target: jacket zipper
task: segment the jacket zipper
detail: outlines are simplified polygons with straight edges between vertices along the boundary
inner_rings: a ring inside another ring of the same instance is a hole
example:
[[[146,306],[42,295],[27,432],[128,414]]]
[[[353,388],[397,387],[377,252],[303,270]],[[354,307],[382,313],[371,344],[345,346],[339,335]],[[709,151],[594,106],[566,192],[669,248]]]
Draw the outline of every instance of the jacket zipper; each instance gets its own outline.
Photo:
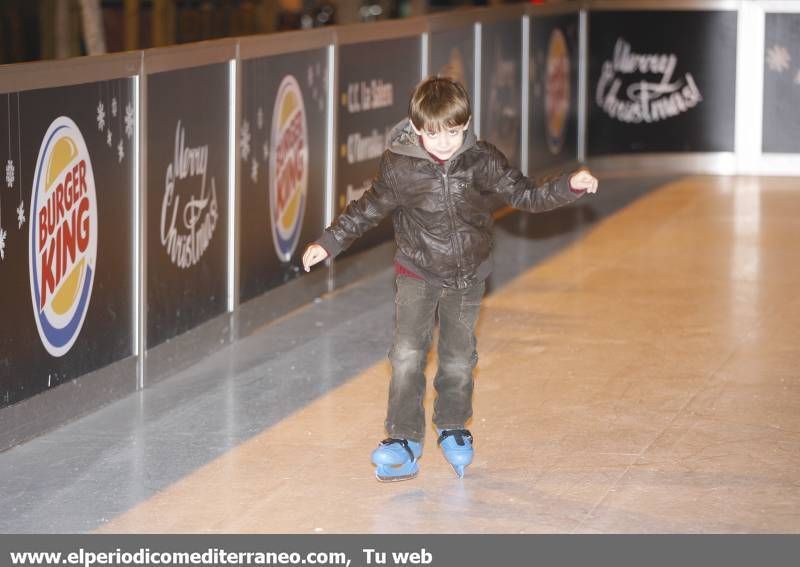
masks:
[[[445,196],[445,200],[451,227],[451,241],[456,257],[457,270],[456,273],[456,286],[460,287],[461,274],[462,270],[462,264],[461,260],[462,252],[461,252],[455,228],[456,224],[449,190],[448,175],[447,169],[445,167],[442,178]]]

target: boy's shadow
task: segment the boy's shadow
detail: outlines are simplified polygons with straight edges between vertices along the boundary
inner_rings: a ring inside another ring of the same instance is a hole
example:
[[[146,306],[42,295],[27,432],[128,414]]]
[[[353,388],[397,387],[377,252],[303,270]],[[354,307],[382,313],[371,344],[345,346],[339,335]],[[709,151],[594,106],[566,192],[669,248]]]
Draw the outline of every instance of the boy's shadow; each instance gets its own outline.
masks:
[[[493,272],[487,281],[487,294],[501,287],[512,279],[578,240],[587,228],[597,222],[600,216],[590,203],[577,203],[546,212],[535,214],[513,210],[495,221],[494,233],[495,237],[494,264]]]
[[[547,239],[564,234],[577,233],[580,229],[592,224],[598,219],[598,214],[590,204],[584,203],[578,203],[542,213],[529,213],[515,210],[496,221],[495,226],[512,236],[535,240]]]

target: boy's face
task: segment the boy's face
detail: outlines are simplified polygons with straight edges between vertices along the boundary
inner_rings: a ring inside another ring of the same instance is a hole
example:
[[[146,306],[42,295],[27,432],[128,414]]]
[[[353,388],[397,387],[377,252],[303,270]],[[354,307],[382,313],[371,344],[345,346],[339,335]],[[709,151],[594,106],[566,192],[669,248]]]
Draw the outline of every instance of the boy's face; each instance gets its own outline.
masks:
[[[444,129],[435,132],[427,129],[420,130],[412,123],[412,127],[421,140],[426,150],[441,160],[446,160],[453,156],[463,144],[464,138],[464,134],[468,127],[469,121],[464,125]]]

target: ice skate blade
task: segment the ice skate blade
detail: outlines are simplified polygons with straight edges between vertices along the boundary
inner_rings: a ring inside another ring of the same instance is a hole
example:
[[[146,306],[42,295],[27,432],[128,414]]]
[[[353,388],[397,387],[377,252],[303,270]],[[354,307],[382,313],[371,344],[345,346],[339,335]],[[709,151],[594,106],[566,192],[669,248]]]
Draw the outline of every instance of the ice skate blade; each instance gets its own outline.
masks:
[[[418,471],[410,474],[398,476],[382,476],[376,472],[376,478],[379,482],[386,483],[399,482],[413,479],[418,476]]]
[[[463,479],[465,474],[465,465],[451,465],[459,479]]]
[[[408,462],[398,466],[391,466],[379,465],[376,469],[375,474],[378,481],[383,482],[394,482],[413,479],[418,475],[419,469],[417,462]]]

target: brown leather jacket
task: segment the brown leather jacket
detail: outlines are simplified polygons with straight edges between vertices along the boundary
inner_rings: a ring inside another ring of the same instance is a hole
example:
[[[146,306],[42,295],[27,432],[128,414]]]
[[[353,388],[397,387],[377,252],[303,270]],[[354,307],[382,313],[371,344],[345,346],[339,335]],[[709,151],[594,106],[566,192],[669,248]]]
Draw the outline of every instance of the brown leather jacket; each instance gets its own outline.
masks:
[[[395,127],[389,137],[389,147],[382,156],[377,177],[360,199],[351,202],[317,241],[333,258],[388,215],[392,215],[397,251],[395,260],[432,283],[451,288],[463,288],[481,282],[491,271],[493,210],[497,204],[497,198],[518,209],[531,212],[547,211],[575,201],[583,193],[571,191],[568,174],[536,184],[510,165],[504,155],[490,143],[477,141],[471,129],[467,131],[463,145],[452,157],[442,164],[436,163],[420,144],[407,118]]]

